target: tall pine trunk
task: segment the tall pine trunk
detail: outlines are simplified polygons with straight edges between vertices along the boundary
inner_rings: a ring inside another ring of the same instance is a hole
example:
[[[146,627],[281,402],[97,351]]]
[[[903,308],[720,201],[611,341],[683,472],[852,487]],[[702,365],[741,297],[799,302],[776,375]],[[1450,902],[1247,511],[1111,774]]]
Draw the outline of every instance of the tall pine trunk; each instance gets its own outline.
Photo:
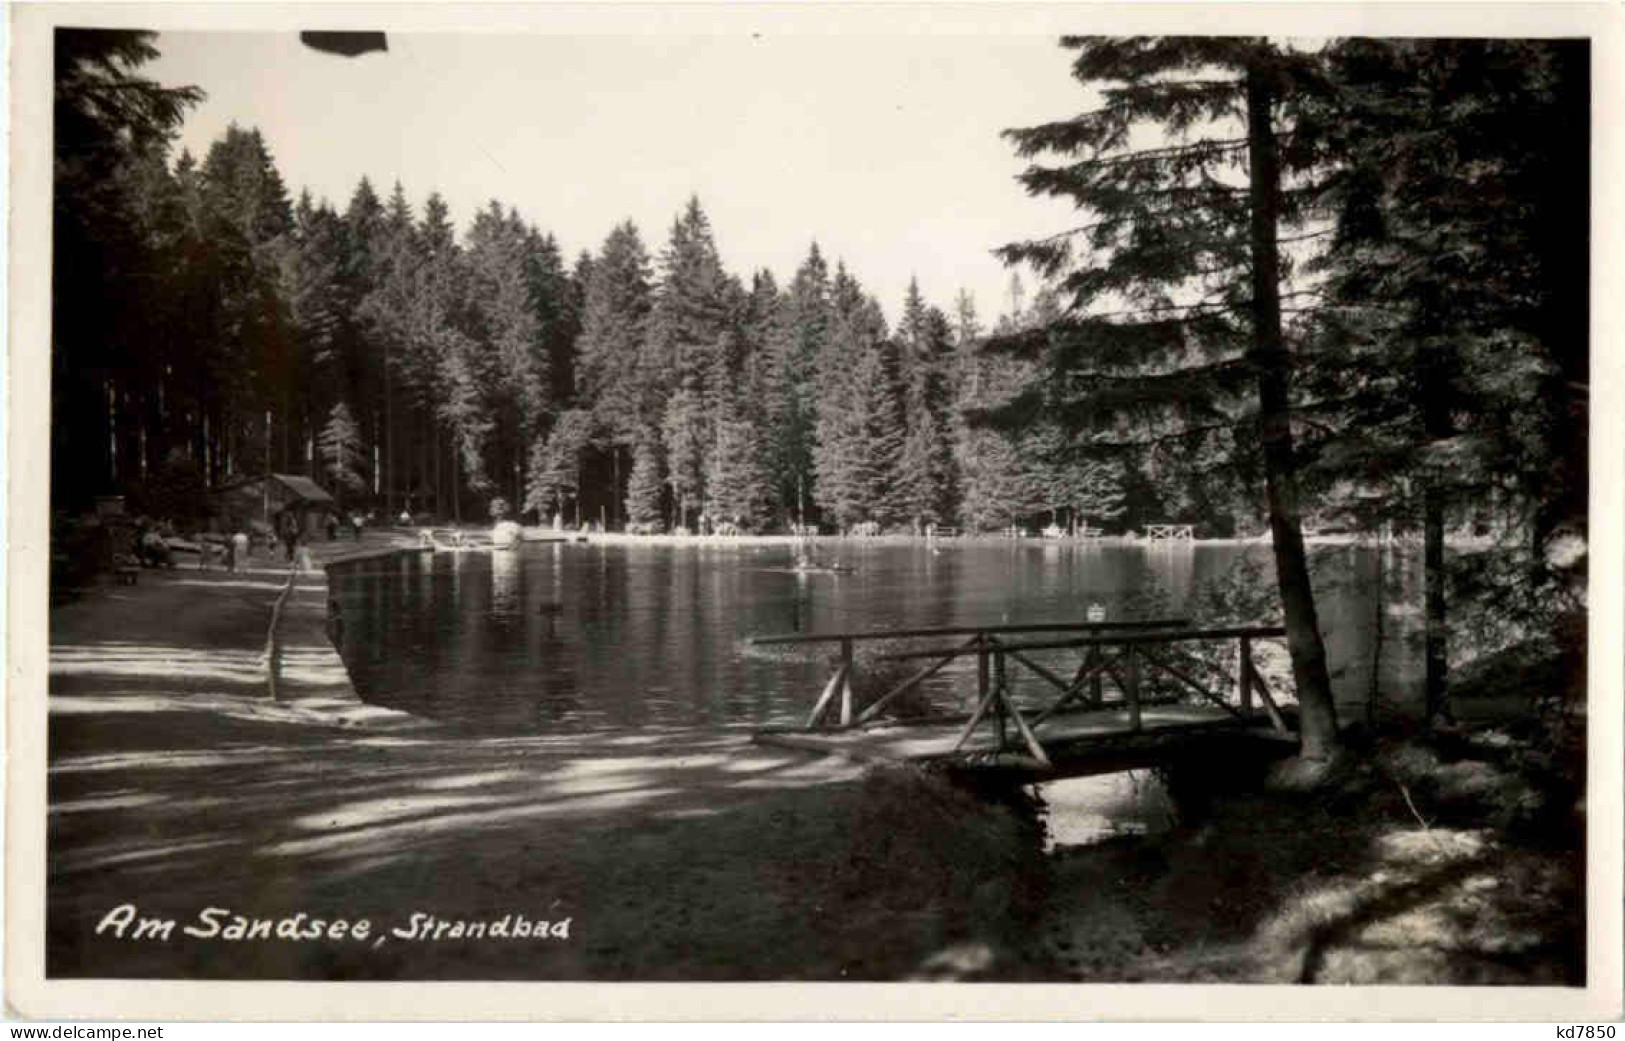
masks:
[[[395,431],[392,407],[391,367],[386,353],[383,364],[384,372],[383,402],[384,410],[383,435],[383,472],[381,480],[384,504],[384,517],[392,520],[396,514],[393,508],[393,484],[396,479],[394,454],[395,446]]]
[[[1322,637],[1319,630],[1302,532],[1290,414],[1290,360],[1282,336],[1277,233],[1281,193],[1279,161],[1270,112],[1274,96],[1269,71],[1256,61],[1247,70],[1248,144],[1250,179],[1253,315],[1255,328],[1254,359],[1257,375],[1268,507],[1275,562],[1300,713],[1303,758],[1329,759],[1338,746],[1337,720]]]
[[[460,499],[460,469],[459,448],[456,442],[456,434],[453,430],[451,448],[451,489],[453,509],[453,522],[460,524],[461,520]]]
[[[1425,700],[1426,722],[1430,724],[1450,718],[1448,691],[1448,654],[1447,650],[1444,542],[1445,517],[1444,494],[1436,482],[1430,482],[1425,490],[1424,516],[1425,660]]]
[[[1428,724],[1449,719],[1446,575],[1444,546],[1447,491],[1440,476],[1430,472],[1425,478],[1423,493],[1424,573],[1424,697],[1425,720]],[[1427,359],[1423,374],[1423,417],[1425,433],[1430,442],[1439,443],[1453,435],[1453,427],[1446,403],[1449,399],[1448,374],[1440,367],[1445,360],[1435,355]]]

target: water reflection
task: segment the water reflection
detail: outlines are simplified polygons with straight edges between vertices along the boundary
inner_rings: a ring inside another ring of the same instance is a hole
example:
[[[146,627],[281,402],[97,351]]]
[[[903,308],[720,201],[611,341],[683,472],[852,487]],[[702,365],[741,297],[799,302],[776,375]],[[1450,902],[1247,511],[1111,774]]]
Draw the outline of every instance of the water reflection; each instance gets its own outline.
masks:
[[[493,619],[510,621],[520,616],[522,604],[520,590],[520,553],[511,550],[492,552],[492,586],[490,614]]]
[[[371,701],[476,727],[525,732],[644,726],[787,723],[803,719],[827,675],[820,657],[746,653],[742,641],[750,634],[1038,622],[1080,618],[1089,603],[1102,603],[1111,618],[1131,617],[1148,589],[1161,588],[1172,613],[1184,613],[1193,591],[1248,555],[1268,565],[1263,547],[1198,545],[1161,548],[1027,543],[920,544],[858,543],[821,547],[819,556],[857,569],[847,574],[798,574],[791,570],[793,547],[539,545],[498,553],[416,553],[334,569],[331,588],[346,621],[341,650],[358,690]],[[1418,595],[1415,563],[1401,554],[1352,548],[1338,550],[1317,568],[1321,617],[1338,694],[1350,719],[1362,714],[1374,662],[1388,692],[1413,690],[1419,653],[1409,635],[1420,623],[1403,606]],[[933,677],[929,689],[952,705],[974,680],[974,662],[968,657]],[[1373,658],[1381,618],[1381,660]]]
[[[1113,838],[1161,833],[1179,823],[1176,805],[1164,786],[1151,771],[1126,771],[1117,773],[1057,781],[1037,786],[1044,808],[1046,852],[1069,846],[1089,845]]]

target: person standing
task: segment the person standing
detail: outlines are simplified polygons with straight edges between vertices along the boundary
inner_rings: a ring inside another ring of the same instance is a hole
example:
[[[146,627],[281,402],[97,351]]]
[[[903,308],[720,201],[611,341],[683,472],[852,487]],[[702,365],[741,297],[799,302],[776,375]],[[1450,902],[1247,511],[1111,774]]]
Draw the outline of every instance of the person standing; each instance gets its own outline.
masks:
[[[249,540],[247,534],[239,528],[231,537],[230,571],[236,572],[240,568],[246,569],[249,550]]]

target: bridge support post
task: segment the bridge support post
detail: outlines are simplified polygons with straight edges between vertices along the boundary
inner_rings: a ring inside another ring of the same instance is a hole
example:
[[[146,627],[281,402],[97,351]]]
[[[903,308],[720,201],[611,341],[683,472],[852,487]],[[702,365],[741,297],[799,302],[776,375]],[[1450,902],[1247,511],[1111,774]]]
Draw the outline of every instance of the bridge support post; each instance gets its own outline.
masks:
[[[1094,706],[1098,708],[1103,704],[1104,696],[1104,669],[1100,668],[1102,652],[1098,646],[1089,646],[1084,667],[1093,671],[1089,681],[1090,689],[1090,700]]]
[[[995,650],[993,658],[993,686],[997,693],[995,701],[999,746],[1000,751],[1004,751],[1008,745],[1006,700],[1009,692],[1006,678],[1005,657],[1002,650]]]
[[[1237,670],[1237,682],[1240,706],[1244,715],[1250,716],[1252,712],[1253,694],[1252,688],[1251,639],[1244,636],[1239,638],[1239,654]]]
[[[1138,731],[1142,730],[1142,719],[1140,695],[1141,664],[1138,651],[1132,646],[1126,646],[1124,656],[1124,665],[1125,695],[1128,707],[1131,731]]]
[[[986,701],[990,688],[988,641],[986,635],[979,635],[977,639],[977,676],[978,684],[976,705],[982,705]]]
[[[840,726],[851,726],[853,714],[853,693],[851,681],[851,675],[853,659],[853,643],[851,639],[841,639],[841,669],[844,677],[841,691]]]

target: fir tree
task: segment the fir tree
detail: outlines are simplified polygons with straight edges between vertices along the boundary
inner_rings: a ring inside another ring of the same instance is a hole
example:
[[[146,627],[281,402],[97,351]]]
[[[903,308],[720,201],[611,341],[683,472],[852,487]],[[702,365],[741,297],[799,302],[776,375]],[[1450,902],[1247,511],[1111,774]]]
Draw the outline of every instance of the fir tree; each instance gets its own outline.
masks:
[[[715,420],[714,443],[707,459],[706,478],[708,513],[719,521],[732,523],[747,531],[753,531],[765,524],[770,513],[772,502],[771,488],[761,448],[758,429],[730,399],[725,399]]]
[[[568,505],[579,497],[578,477],[582,456],[593,439],[593,420],[590,413],[582,409],[571,409],[561,413],[549,434],[540,437],[533,443],[528,462],[524,508],[535,512],[542,523],[547,523],[550,517],[562,515]]]
[[[710,442],[709,426],[697,392],[681,386],[669,399],[661,431],[664,448],[667,478],[677,510],[676,525],[689,528],[690,512],[701,504],[705,488],[705,458]]]
[[[663,482],[660,465],[661,451],[651,438],[639,441],[634,451],[627,491],[626,513],[630,522],[644,531],[659,530],[662,515],[661,500]]]
[[[704,458],[714,440],[715,376],[728,368],[718,353],[727,351],[730,316],[728,279],[723,271],[709,225],[697,198],[692,198],[673,226],[669,244],[662,258],[662,274],[650,317],[642,372],[647,387],[664,402],[661,428],[667,453],[666,470],[679,509],[679,524],[687,525],[689,510],[704,500]]]
[[[321,432],[318,447],[325,472],[342,499],[345,493],[356,493],[365,490],[363,443],[360,429],[347,405],[342,401],[334,405]]]
[[[578,348],[577,392],[584,401],[590,402],[616,445],[630,446],[650,419],[645,410],[638,363],[652,301],[648,257],[636,227],[628,221],[612,230],[590,270],[586,290]]]
[[[1318,465],[1331,479],[1382,490],[1382,520],[1420,527],[1424,536],[1426,702],[1430,719],[1449,718],[1446,526],[1473,510],[1494,514],[1500,545],[1458,567],[1458,578],[1484,581],[1475,592],[1521,629],[1554,631],[1563,612],[1578,612],[1577,553],[1552,568],[1551,544],[1585,534],[1586,237],[1588,56],[1583,42],[1355,40],[1338,41],[1328,52],[1335,88],[1303,128],[1337,160],[1326,194],[1338,219],[1324,268],[1332,307],[1319,313],[1317,331]]]
[[[710,226],[697,198],[691,198],[672,228],[668,246],[661,259],[662,273],[649,323],[644,376],[655,388],[684,388],[697,398],[705,395],[706,376],[713,370],[712,355],[728,322],[725,288],[726,281]]]
[[[830,313],[828,268],[815,242],[785,293],[766,368],[769,418],[769,467],[781,511],[803,523],[805,507],[816,502],[813,457],[817,418],[817,372],[829,333]]]
[[[516,496],[521,478],[520,450],[534,439],[550,416],[549,380],[527,249],[531,232],[514,210],[505,211],[494,199],[474,220],[466,250],[473,331],[482,348],[475,377],[485,398],[492,431],[488,469],[500,483],[509,480]]]
[[[579,401],[592,410],[611,454],[612,485],[609,496],[619,514],[622,475],[628,473],[627,456],[642,435],[659,424],[657,388],[646,386],[640,363],[653,301],[648,257],[635,225],[628,221],[613,229],[587,272],[576,353],[576,388]]]
[[[357,310],[365,325],[367,338],[376,353],[381,379],[380,441],[382,474],[380,479],[386,516],[394,516],[395,493],[400,482],[396,462],[399,438],[396,426],[399,388],[406,379],[405,368],[408,360],[412,298],[417,288],[416,268],[420,258],[414,219],[401,184],[396,181],[376,239],[372,277]]]
[[[830,334],[819,363],[814,455],[816,500],[825,513],[845,529],[865,520],[885,525],[901,519],[896,480],[905,436],[895,346],[889,342],[879,307],[841,265],[832,284],[832,316]]]
[[[1244,418],[1239,405],[1250,384],[1262,450],[1278,586],[1283,604],[1307,759],[1327,759],[1338,746],[1336,714],[1302,538],[1291,416],[1293,364],[1282,329],[1283,265],[1279,242],[1303,216],[1305,199],[1294,191],[1294,177],[1313,161],[1280,132],[1319,83],[1314,59],[1253,38],[1070,38],[1062,44],[1077,53],[1073,75],[1103,99],[1100,108],[1063,122],[1006,132],[1023,157],[1056,154],[1063,164],[1031,167],[1021,176],[1029,192],[1070,199],[1091,216],[1088,225],[1053,238],[1005,247],[1006,260],[1030,262],[1046,275],[1062,274],[1070,313],[1015,349],[1043,361],[1055,377],[1008,415],[1031,414],[1034,398],[1074,430],[1107,428],[1117,418],[1177,418],[1183,439],[1228,432]]]
[[[946,520],[953,512],[953,442],[949,432],[952,372],[952,339],[946,316],[926,304],[916,281],[911,279],[898,332],[906,430],[898,474],[899,509],[916,530]]]

